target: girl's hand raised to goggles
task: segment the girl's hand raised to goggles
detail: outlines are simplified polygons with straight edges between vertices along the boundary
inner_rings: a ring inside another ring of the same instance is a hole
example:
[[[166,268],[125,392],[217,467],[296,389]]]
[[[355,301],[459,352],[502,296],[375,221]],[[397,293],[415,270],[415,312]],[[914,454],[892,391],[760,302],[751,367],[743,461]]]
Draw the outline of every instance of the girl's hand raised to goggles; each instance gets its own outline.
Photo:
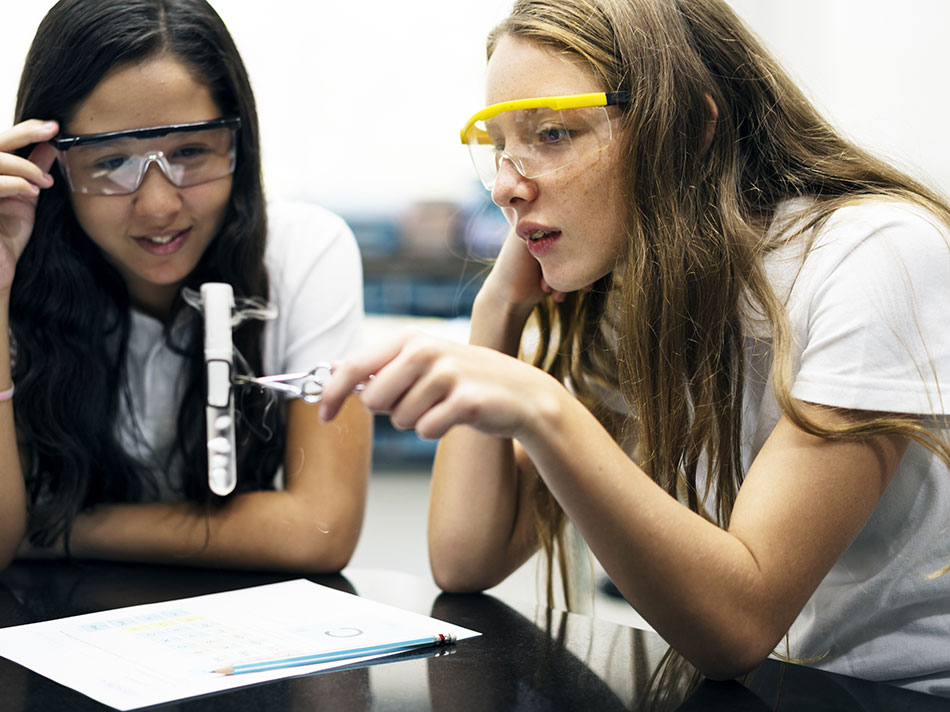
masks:
[[[26,245],[33,228],[37,203],[40,190],[52,186],[53,178],[48,174],[55,157],[55,150],[47,142],[58,133],[59,129],[57,122],[42,121],[33,119],[22,122],[0,133],[0,288],[8,288],[11,283],[16,262]],[[17,156],[13,152],[35,144],[28,158]]]
[[[325,390],[320,415],[325,421],[333,418],[346,398],[358,384],[366,384],[361,396],[363,404],[372,412],[389,413],[393,426],[405,430],[414,429],[421,438],[438,439],[455,425],[469,425],[487,434],[516,438],[526,436],[535,421],[534,415],[549,401],[553,407],[561,387],[552,377],[528,364],[489,348],[454,343],[416,332],[405,332],[380,346],[363,350],[344,362],[335,364],[333,376]]]

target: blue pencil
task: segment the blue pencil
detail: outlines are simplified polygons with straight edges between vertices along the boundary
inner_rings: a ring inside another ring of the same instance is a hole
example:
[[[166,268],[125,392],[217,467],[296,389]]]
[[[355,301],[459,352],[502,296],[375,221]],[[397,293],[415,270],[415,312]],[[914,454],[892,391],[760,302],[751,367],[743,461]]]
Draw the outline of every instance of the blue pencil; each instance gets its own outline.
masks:
[[[321,663],[338,661],[366,656],[398,652],[427,646],[448,645],[455,642],[455,636],[450,634],[436,634],[438,635],[403,641],[375,645],[279,659],[258,661],[240,664],[235,664],[214,670],[214,673],[229,675],[256,672]]]

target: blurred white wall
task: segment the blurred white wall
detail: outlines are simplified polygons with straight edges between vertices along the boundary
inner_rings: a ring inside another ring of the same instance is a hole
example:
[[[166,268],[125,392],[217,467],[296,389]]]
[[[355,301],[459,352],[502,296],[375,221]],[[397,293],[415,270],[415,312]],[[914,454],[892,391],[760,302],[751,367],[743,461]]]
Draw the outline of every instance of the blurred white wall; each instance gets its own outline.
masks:
[[[735,9],[762,38],[830,120],[847,136],[894,162],[946,192],[950,192],[950,132],[947,119],[950,114],[950,93],[947,89],[950,66],[950,1],[934,0],[728,0]]]
[[[466,155],[456,136],[461,122],[481,106],[485,33],[506,14],[512,0],[399,0],[369,0],[347,3],[324,0],[211,0],[231,30],[248,66],[261,114],[267,187],[271,195],[304,196],[350,212],[358,208],[377,209],[421,199],[467,200],[477,189]],[[945,74],[950,67],[950,44],[944,40],[950,25],[950,4],[944,0],[795,0],[731,0],[732,4],[780,58],[832,121],[852,138],[888,156],[950,191],[950,136],[945,119],[950,110]],[[32,0],[28,3],[8,3],[3,12],[4,41],[0,46],[0,121],[9,126],[21,64],[36,26],[52,1]]]

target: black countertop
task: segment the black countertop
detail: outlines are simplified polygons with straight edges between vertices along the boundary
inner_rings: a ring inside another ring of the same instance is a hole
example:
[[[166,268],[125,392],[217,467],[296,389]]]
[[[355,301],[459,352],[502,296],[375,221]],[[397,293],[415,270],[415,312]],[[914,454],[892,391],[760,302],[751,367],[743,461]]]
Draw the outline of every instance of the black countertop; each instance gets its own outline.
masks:
[[[776,711],[781,710],[950,710],[950,700],[768,660],[743,682],[714,682],[699,678],[688,664],[669,654],[667,646],[656,634],[584,616],[481,595],[442,595],[430,581],[392,571],[349,570],[338,576],[305,576],[318,583],[477,630],[483,635],[461,641],[451,649],[404,655],[381,662],[281,680],[148,708],[183,712],[216,711],[367,710],[684,710]],[[277,582],[300,576],[99,562],[18,562],[0,575],[0,627]],[[0,657],[0,709],[9,712],[90,711],[112,709]]]

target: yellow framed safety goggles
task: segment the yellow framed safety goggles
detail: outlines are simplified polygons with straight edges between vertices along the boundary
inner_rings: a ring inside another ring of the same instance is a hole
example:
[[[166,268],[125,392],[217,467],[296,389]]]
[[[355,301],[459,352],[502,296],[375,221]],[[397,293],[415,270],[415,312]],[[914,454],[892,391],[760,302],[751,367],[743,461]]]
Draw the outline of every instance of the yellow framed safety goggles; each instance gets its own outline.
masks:
[[[612,139],[612,124],[606,107],[630,103],[629,92],[595,92],[581,94],[520,99],[493,104],[476,113],[465,122],[460,133],[461,142],[468,147],[477,175],[488,190],[494,187],[502,160],[507,159],[523,177],[531,179],[551,173],[606,147]]]

